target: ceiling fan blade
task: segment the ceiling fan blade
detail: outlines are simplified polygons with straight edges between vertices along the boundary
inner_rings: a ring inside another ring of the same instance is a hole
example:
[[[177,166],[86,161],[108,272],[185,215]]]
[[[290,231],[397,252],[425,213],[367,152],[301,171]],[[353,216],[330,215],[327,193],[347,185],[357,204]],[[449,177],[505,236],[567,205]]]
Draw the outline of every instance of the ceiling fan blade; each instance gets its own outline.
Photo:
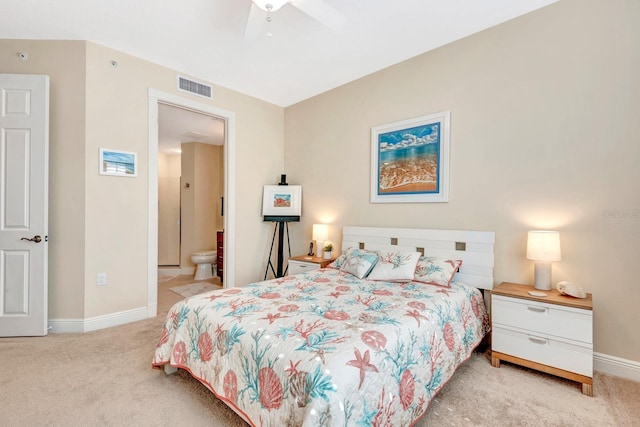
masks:
[[[254,38],[260,34],[263,30],[265,26],[266,22],[266,13],[263,11],[255,4],[251,0],[251,5],[248,16],[246,26],[245,25],[244,38],[247,39]]]
[[[292,0],[291,4],[296,7],[309,16],[330,28],[336,30],[342,27],[346,21],[346,17],[322,0]]]

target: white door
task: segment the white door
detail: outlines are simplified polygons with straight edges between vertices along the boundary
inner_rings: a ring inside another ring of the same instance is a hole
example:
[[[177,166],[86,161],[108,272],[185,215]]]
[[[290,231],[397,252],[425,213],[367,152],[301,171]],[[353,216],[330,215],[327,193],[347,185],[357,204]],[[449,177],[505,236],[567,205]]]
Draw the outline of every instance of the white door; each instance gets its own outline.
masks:
[[[48,140],[49,76],[0,74],[0,336],[41,336],[47,334],[48,222]]]

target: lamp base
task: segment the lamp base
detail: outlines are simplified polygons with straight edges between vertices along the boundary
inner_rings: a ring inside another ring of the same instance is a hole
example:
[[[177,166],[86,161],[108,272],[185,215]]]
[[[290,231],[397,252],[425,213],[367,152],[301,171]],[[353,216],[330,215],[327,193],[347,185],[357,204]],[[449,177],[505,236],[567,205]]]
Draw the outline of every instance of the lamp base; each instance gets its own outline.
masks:
[[[540,290],[552,290],[551,281],[551,262],[536,261],[534,264],[534,288]]]

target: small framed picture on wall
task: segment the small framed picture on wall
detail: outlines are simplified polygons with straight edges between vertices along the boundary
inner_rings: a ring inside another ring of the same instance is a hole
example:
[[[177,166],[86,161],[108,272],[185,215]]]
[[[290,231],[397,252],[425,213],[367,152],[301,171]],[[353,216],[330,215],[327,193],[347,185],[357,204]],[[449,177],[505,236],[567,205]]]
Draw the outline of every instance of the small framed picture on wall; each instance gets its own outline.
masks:
[[[129,152],[100,148],[100,174],[105,175],[129,177],[137,177],[137,154],[133,152]]]

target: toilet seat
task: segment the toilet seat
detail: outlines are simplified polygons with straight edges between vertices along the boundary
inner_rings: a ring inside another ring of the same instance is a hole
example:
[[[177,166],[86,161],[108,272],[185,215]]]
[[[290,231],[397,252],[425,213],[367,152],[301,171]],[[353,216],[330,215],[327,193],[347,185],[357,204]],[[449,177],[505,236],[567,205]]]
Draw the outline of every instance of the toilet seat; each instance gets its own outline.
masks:
[[[216,255],[217,251],[213,250],[208,250],[210,251],[201,251],[193,252],[192,255],[199,256],[203,256]]]

